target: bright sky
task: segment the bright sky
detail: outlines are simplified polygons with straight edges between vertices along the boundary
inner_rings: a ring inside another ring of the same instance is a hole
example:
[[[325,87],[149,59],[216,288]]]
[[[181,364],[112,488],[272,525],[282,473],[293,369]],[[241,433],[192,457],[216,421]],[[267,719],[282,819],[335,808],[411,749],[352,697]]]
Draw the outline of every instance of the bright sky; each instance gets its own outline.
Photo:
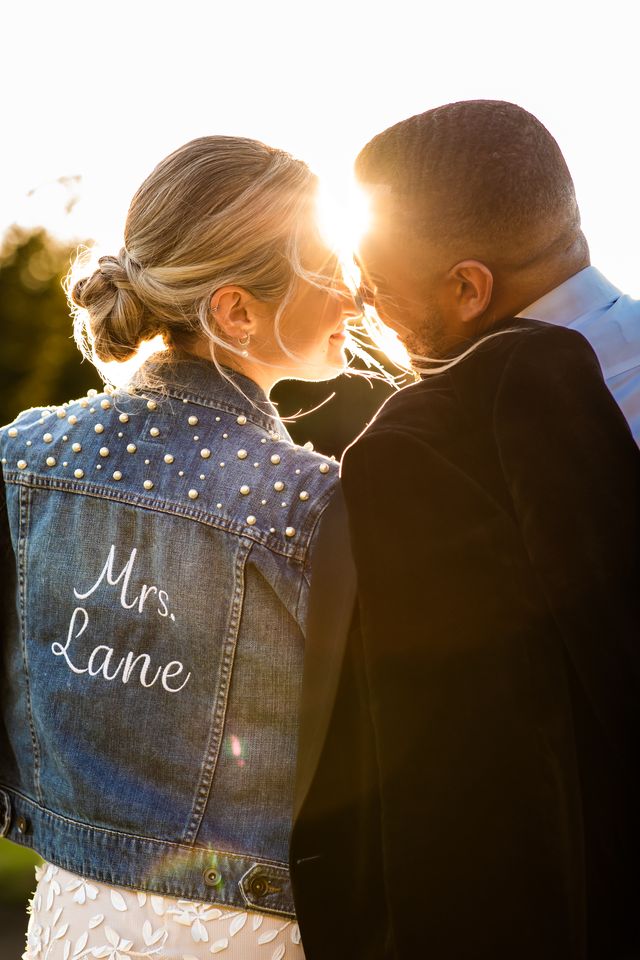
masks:
[[[0,43],[0,76],[2,80],[2,175],[0,179],[0,231],[13,221],[43,224],[61,236],[94,236],[106,249],[119,249],[127,204],[140,182],[163,156],[193,137],[214,133],[247,135],[287,149],[307,160],[342,200],[353,156],[372,135],[398,120],[441,103],[468,98],[509,99],[535,113],[557,138],[574,176],[593,262],[627,293],[640,297],[640,84],[638,66],[639,0],[532,0],[528,3],[481,0],[433,3],[428,0],[324,0],[315,4],[306,0],[176,0],[166,5],[158,0],[35,0],[6,6]],[[65,203],[75,194],[81,196],[71,215],[64,214]],[[82,177],[65,188],[55,184],[58,177]]]

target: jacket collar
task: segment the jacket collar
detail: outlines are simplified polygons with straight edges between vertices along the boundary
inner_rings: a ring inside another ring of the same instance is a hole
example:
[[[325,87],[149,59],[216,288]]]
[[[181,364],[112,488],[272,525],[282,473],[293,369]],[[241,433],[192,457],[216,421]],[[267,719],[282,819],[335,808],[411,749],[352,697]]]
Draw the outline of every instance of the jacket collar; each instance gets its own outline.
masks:
[[[153,354],[131,378],[129,385],[135,392],[158,393],[213,408],[222,409],[238,415],[243,415],[266,430],[277,433],[284,438],[291,439],[275,407],[261,387],[249,378],[227,367],[221,367],[222,374],[213,362],[182,352],[173,351]]]

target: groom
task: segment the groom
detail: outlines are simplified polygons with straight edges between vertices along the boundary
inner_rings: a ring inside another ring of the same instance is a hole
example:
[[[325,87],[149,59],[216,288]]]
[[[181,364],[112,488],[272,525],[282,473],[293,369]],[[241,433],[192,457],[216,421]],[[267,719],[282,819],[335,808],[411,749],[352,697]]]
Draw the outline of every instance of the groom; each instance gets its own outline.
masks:
[[[637,403],[630,302],[621,304],[591,267],[569,172],[556,142],[534,117],[509,102],[472,101],[447,105],[399,123],[370,141],[358,157],[357,174],[372,196],[374,220],[361,249],[367,296],[415,357],[429,357],[421,381],[393,396],[343,458],[343,484],[357,580],[357,613],[348,630],[351,571],[345,557],[343,504],[335,500],[318,539],[316,577],[311,595],[291,871],[303,943],[308,960],[415,960],[629,960],[640,956],[637,898],[640,725],[640,454],[586,339],[566,328],[616,311],[601,354],[612,392],[621,371],[628,376],[617,402]],[[614,344],[628,362],[606,369]],[[329,588],[334,602],[330,610],[318,597]]]

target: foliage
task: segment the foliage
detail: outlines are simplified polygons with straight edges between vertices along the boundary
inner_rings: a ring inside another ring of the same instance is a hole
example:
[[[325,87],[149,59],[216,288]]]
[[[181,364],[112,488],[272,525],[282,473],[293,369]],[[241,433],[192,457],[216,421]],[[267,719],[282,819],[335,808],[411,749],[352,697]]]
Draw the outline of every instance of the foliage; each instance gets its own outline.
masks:
[[[40,857],[29,848],[17,845],[5,839],[0,839],[0,903],[22,905],[35,888],[34,866],[42,862]]]
[[[5,236],[0,251],[0,318],[3,345],[0,354],[0,423],[7,423],[22,409],[33,406],[56,403],[81,395],[91,386],[99,386],[98,374],[88,363],[82,363],[72,335],[72,324],[60,281],[68,269],[73,250],[69,246],[56,241],[42,229],[31,232],[13,226]]]

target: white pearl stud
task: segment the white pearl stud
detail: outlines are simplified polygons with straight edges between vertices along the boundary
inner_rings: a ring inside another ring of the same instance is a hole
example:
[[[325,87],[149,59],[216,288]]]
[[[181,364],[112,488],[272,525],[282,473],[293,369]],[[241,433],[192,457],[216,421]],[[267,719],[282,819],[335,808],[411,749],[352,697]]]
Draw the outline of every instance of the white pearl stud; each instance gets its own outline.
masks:
[[[129,443],[126,448],[128,453],[135,453],[137,449],[136,444],[133,443]]]
[[[285,530],[285,534],[288,538],[292,538],[296,535],[296,531],[295,528],[291,527],[287,527]]]
[[[13,427],[8,430],[8,436],[12,438],[14,438],[18,436],[18,432],[17,428]]]
[[[285,486],[284,482],[280,481],[276,481],[274,484],[274,490],[277,492],[281,492],[284,490]]]
[[[53,437],[51,433],[45,433],[43,436],[43,441],[46,443],[51,443],[53,439]]]
[[[153,489],[154,483],[150,480],[146,480],[143,482],[143,486],[145,490],[149,490]]]
[[[281,460],[280,456],[278,454],[275,454],[271,455],[270,460],[272,464],[276,465],[280,464]]]
[[[117,470],[112,475],[114,480],[118,481],[122,479],[122,475],[121,471]]]
[[[94,427],[94,431],[98,434],[100,434],[104,431],[104,427],[101,423],[97,423]]]
[[[76,453],[80,452],[82,449],[82,445],[78,442],[74,442],[72,445],[72,451]]]
[[[195,489],[190,489],[188,492],[188,497],[192,500],[194,500],[198,498],[198,491]]]
[[[200,452],[200,456],[204,459],[208,459],[211,455],[211,450],[207,448],[203,448]]]
[[[248,525],[254,525],[257,521],[255,516],[251,515],[249,516],[248,516],[246,521]]]
[[[121,423],[125,423],[129,422],[129,415],[125,413],[121,413],[119,416],[119,420]]]
[[[105,447],[101,447],[99,453],[101,457],[105,457],[109,456],[109,448]]]
[[[165,454],[164,457],[164,462],[167,464],[172,464],[174,461],[174,456],[171,454]]]
[[[155,427],[152,427],[149,432],[152,437],[156,437],[159,436],[160,432],[159,428]]]
[[[78,479],[80,479],[84,477],[84,472],[83,470],[78,468],[74,472],[74,476]]]
[[[307,501],[309,498],[309,492],[302,490],[299,495],[299,499],[302,501]]]
[[[249,494],[250,492],[250,487],[247,485],[242,485],[240,488],[240,493],[245,496]]]
[[[151,411],[155,411],[157,409],[157,405],[156,401],[150,399],[147,403],[147,409]]]
[[[46,458],[46,462],[47,466],[52,467],[56,465],[56,460],[54,457],[50,456]]]
[[[248,455],[246,450],[242,449],[239,449],[237,453],[237,458],[241,460],[246,459],[247,455]]]
[[[319,467],[319,472],[323,474],[327,474],[328,473],[330,469],[328,464],[324,463],[321,463]]]
[[[237,423],[240,425],[244,425],[247,423],[247,419],[245,415],[241,415],[237,417]]]
[[[198,417],[194,415],[188,417],[188,423],[190,426],[194,426],[198,424]]]

